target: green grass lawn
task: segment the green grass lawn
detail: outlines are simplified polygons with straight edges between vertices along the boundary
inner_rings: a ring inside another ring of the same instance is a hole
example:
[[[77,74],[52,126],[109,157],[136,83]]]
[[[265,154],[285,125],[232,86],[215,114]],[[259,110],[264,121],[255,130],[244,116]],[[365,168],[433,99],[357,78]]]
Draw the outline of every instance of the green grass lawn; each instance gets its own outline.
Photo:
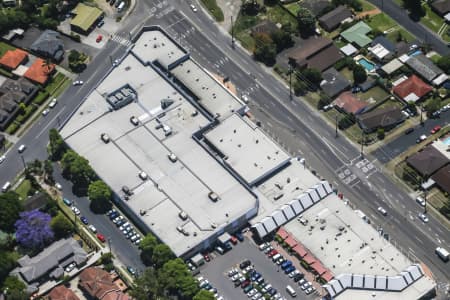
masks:
[[[6,51],[10,50],[14,50],[16,48],[12,46],[3,42],[0,42],[0,56],[3,56]]]
[[[415,40],[415,37],[410,33],[401,27],[399,26],[397,26],[397,28],[386,35],[386,38],[390,40],[391,42],[396,43],[397,41],[398,33],[400,33],[402,35],[403,39],[407,41],[407,42],[411,42]]]
[[[371,17],[367,22],[368,25],[374,29],[379,29],[377,30],[383,31],[382,32],[394,27],[398,24],[392,19],[384,13],[380,13]]]
[[[297,15],[298,11],[299,11],[300,7],[298,2],[293,2],[295,3],[292,3],[284,5],[284,7],[288,9],[293,15]]]
[[[378,86],[376,86],[363,93],[358,93],[358,97],[362,100],[367,101],[372,98],[374,100],[377,102],[381,101],[387,98],[389,95],[385,90]]]
[[[31,184],[29,180],[25,180],[16,188],[15,192],[19,195],[21,200],[27,199],[29,190],[31,189]]]
[[[283,25],[287,23],[291,23],[291,27],[295,32],[297,29],[297,21],[295,17],[288,13],[281,7],[279,5],[275,5],[275,6],[267,8],[267,19],[275,23],[279,23]]]
[[[341,70],[340,71],[341,74],[347,79],[352,82],[353,82],[353,74],[351,70],[347,67],[346,67]]]
[[[202,0],[203,5],[208,9],[216,21],[221,22],[224,20],[224,15],[221,9],[217,4],[215,0]]]
[[[437,33],[441,27],[444,23],[444,19],[442,18],[433,11],[432,10],[429,5],[425,4],[427,5],[423,5],[423,7],[426,13],[424,17],[421,18],[421,23],[433,31]]]
[[[375,6],[374,6],[370,3],[368,1],[362,0],[364,1],[361,1],[363,9],[363,11],[369,11],[375,9]]]
[[[51,94],[54,93],[57,88],[61,85],[62,85],[65,80],[68,80],[68,78],[61,73],[58,72],[52,77],[50,81],[45,88],[46,91]]]

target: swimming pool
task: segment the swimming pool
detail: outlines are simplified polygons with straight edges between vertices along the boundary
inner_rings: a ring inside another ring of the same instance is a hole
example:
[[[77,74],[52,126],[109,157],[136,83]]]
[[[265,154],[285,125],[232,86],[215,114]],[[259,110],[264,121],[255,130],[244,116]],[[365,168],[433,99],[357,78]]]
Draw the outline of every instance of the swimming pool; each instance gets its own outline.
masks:
[[[450,135],[446,137],[441,141],[445,144],[445,145],[450,146]]]
[[[374,70],[376,66],[371,62],[364,58],[360,58],[362,59],[358,60],[358,63],[364,67],[368,72],[370,72]]]

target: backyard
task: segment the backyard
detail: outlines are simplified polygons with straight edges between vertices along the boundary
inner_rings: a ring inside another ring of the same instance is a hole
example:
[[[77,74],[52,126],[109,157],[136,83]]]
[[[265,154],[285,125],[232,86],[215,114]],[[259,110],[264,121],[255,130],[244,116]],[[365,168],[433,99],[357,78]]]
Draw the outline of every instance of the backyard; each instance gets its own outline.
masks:
[[[16,48],[12,46],[10,46],[10,45],[3,42],[0,42],[0,57],[3,56],[6,51],[10,50],[14,50]]]

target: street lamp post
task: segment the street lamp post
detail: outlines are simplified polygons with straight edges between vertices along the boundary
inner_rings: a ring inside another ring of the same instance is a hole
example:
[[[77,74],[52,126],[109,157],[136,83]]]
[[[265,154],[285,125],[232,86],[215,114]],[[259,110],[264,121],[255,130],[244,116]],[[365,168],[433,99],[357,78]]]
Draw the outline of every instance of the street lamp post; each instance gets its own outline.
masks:
[[[336,115],[335,118],[335,136],[337,139],[338,135],[338,115]]]
[[[423,118],[423,105],[421,105],[420,108],[420,123],[422,127],[424,125]]]
[[[109,252],[112,253],[111,244],[111,239],[109,236],[107,240],[108,240],[108,242]]]
[[[230,16],[231,22],[231,35],[232,41],[231,39],[232,44],[231,45],[233,49],[235,45],[234,36],[234,27],[233,20],[233,16]]]
[[[364,155],[363,151],[364,143],[364,131],[362,131],[361,140],[361,147],[360,154],[362,158]]]
[[[24,158],[22,154],[21,156],[20,154],[21,160],[23,164],[24,169],[26,170],[26,163]]]

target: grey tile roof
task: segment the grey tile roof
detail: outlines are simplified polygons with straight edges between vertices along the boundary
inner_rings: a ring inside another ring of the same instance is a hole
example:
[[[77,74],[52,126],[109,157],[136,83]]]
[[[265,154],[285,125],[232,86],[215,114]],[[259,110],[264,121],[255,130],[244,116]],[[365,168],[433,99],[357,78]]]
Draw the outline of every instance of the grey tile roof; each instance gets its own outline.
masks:
[[[76,240],[70,238],[68,239],[63,239],[55,242],[35,256],[31,258],[27,255],[18,260],[19,267],[12,271],[15,273],[19,273],[28,283],[32,282],[47,273],[59,267],[60,262],[67,259],[71,255],[76,264],[80,264],[87,260],[87,254],[83,248],[79,244]]]
[[[63,42],[60,38],[60,34],[58,32],[50,30],[45,30],[39,37],[31,46],[31,50],[36,52],[41,55],[49,57],[58,60],[61,58],[62,52],[61,52],[64,48]]]
[[[414,70],[418,75],[422,77],[426,80],[430,82],[439,75],[443,73],[443,71],[424,55],[423,54],[419,54],[411,57],[406,61],[406,64]]]
[[[323,80],[320,85],[323,91],[327,96],[332,98],[344,90],[350,87],[350,82],[339,72],[334,68],[330,68],[322,73]]]

